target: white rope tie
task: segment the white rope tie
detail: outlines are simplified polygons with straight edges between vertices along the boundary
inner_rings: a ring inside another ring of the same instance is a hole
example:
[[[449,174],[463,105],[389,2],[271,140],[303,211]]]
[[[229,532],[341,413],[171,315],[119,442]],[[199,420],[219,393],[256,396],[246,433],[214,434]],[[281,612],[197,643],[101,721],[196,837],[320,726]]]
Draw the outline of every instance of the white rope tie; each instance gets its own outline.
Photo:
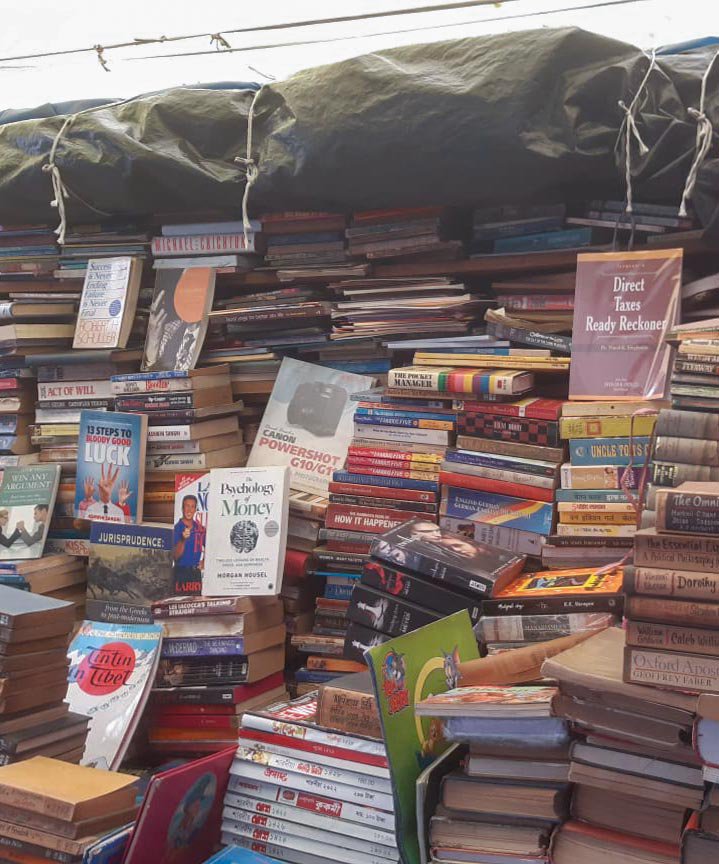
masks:
[[[634,97],[628,107],[623,100],[619,100],[618,104],[625,116],[619,131],[618,145],[624,135],[625,165],[626,197],[627,202],[625,212],[629,214],[633,212],[632,163],[632,140],[636,140],[641,157],[645,155],[650,151],[643,140],[637,126],[635,116],[639,101],[648,82],[650,76],[656,65],[656,53],[652,51],[648,69]]]
[[[248,114],[247,123],[247,145],[245,157],[236,157],[235,161],[243,166],[246,178],[242,201],[242,213],[245,242],[249,245],[252,226],[249,217],[249,201],[250,189],[257,179],[259,172],[257,164],[252,154],[254,111],[256,102],[262,91],[261,87],[254,95]]]
[[[695,120],[697,124],[694,159],[687,177],[680,205],[679,216],[685,218],[688,214],[688,204],[692,197],[698,177],[699,171],[711,148],[714,132],[712,124],[705,112],[706,93],[708,80],[719,55],[719,50],[714,56],[708,66],[702,79],[700,95],[699,110],[689,107],[688,112]]]
[[[54,197],[50,205],[57,209],[60,221],[55,231],[60,245],[64,245],[67,226],[65,201],[69,196],[67,188],[64,184],[58,167],[56,163],[56,156],[58,145],[64,134],[75,121],[77,114],[73,114],[66,118],[53,142],[47,163],[41,169],[51,175]]]

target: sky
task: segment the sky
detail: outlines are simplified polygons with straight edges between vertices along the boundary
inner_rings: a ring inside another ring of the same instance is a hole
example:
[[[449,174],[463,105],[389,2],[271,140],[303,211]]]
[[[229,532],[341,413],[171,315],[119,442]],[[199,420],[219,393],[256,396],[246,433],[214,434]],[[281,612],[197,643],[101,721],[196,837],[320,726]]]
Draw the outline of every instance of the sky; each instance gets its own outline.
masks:
[[[581,10],[577,7],[610,0],[509,0],[476,7],[271,31],[228,34],[229,29],[437,4],[448,0],[304,0],[300,3],[277,0],[254,2],[231,0],[122,0],[121,4],[100,0],[64,0],[60,3],[43,0],[0,0],[0,108],[25,108],[48,102],[97,97],[126,97],[167,87],[218,81],[261,81],[285,78],[302,69],[396,46],[546,26],[578,26],[647,48],[708,35],[719,36],[719,4],[714,0],[639,0],[626,5]],[[109,71],[102,68],[95,51],[71,56],[9,61],[2,58],[151,38],[221,33],[236,52],[216,51],[207,35],[185,41],[104,51]],[[169,57],[178,52],[211,52],[197,56]]]

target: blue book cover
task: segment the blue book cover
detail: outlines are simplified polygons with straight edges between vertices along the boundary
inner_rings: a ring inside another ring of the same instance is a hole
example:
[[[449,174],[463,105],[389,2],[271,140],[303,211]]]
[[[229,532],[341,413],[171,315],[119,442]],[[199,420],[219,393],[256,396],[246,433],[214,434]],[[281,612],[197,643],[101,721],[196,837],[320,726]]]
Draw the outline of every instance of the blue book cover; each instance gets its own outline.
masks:
[[[319,364],[325,366],[342,371],[363,374],[383,374],[389,371],[392,362],[388,359],[376,359],[378,360],[334,361],[327,361]]]
[[[311,670],[304,668],[299,668],[295,674],[295,678],[298,683],[304,683],[321,684],[332,680],[340,676],[335,672],[331,672],[318,670]]]
[[[630,463],[638,467],[645,463],[649,455],[651,438],[646,436],[631,439],[627,437],[619,438],[574,439],[569,442],[570,463],[574,466],[608,465],[621,466],[628,466]]]
[[[163,640],[161,657],[168,658],[210,657],[219,656],[241,656],[246,654],[244,637],[207,637],[205,638],[171,638]]]
[[[15,435],[5,435],[0,437],[0,452],[4,451],[11,452],[16,445],[17,439]]]
[[[192,377],[192,370],[164,370],[163,371],[145,372],[120,374],[111,376],[111,381],[116,383],[151,380],[180,379],[186,379]]]
[[[253,851],[235,846],[228,846],[204,862],[204,864],[283,864],[278,860]]]
[[[498,222],[475,226],[473,230],[473,241],[478,242],[506,238],[521,237],[546,232],[553,232],[562,228],[564,218],[560,216],[547,216],[513,221]]]
[[[14,435],[17,433],[18,425],[18,415],[14,414],[0,414],[0,435]]]
[[[456,450],[448,450],[445,456],[447,462],[473,466],[515,471],[551,477],[556,475],[557,469],[555,465],[538,460],[532,460],[489,453],[485,454],[472,451]]]
[[[383,387],[375,390],[363,391],[349,395],[351,400],[357,402],[385,403],[393,405],[406,406],[409,408],[421,410],[426,409],[447,409],[449,403],[445,400],[417,399],[410,399],[392,395],[385,394]]]
[[[445,736],[451,741],[482,741],[484,747],[486,742],[491,746],[496,747],[498,752],[507,747],[518,747],[555,749],[559,747],[569,747],[570,737],[567,722],[562,718],[549,717],[537,718],[450,717],[444,721]]]
[[[326,585],[325,587],[323,596],[328,599],[350,600],[354,586],[349,585],[345,586],[339,585]]]
[[[82,864],[121,864],[122,859],[130,837],[134,828],[133,822],[100,838],[87,848],[82,859]]]
[[[142,522],[147,426],[147,415],[83,410],[80,419],[75,497],[75,514],[77,518],[132,524]]]
[[[427,411],[412,411],[408,410],[404,411],[382,408],[370,408],[358,407],[355,412],[355,420],[359,421],[361,417],[406,420],[428,420],[446,422],[452,422],[456,419],[454,414],[446,414],[434,413]],[[378,421],[372,420],[373,423]]]
[[[543,535],[551,535],[553,518],[553,503],[540,502],[492,493],[448,487],[444,499],[445,515],[453,518],[468,519],[475,522],[518,529]]]
[[[401,488],[433,492],[437,492],[437,483],[430,481],[397,478],[378,475],[370,475],[347,472],[348,471],[337,471],[333,473],[333,481],[338,482],[392,488]]]
[[[331,579],[342,578],[350,580],[358,580],[362,574],[356,572],[315,570],[313,575]]]
[[[557,231],[552,231],[517,237],[508,237],[495,240],[494,245],[494,252],[498,254],[539,251],[543,251],[581,247],[590,245],[592,241],[592,228],[576,228]]]

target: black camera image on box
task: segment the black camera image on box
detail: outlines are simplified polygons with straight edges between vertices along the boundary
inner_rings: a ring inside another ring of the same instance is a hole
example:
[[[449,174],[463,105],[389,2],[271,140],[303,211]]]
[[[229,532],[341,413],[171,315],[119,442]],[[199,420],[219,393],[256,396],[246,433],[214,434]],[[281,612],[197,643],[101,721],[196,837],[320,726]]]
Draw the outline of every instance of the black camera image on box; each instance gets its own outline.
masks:
[[[345,388],[329,383],[312,381],[300,383],[287,407],[287,422],[291,425],[305,430],[319,437],[329,437],[335,435],[348,399],[348,394]]]

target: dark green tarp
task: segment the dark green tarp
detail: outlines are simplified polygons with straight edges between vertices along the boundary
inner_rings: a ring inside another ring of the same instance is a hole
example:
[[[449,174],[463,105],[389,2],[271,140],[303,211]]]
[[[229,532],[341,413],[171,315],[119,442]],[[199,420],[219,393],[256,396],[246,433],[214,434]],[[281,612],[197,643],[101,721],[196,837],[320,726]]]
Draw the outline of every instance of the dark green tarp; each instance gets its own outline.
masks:
[[[617,101],[631,102],[648,69],[649,59],[636,47],[575,28],[538,30],[393,49],[310,70],[264,87],[256,100],[253,151],[260,173],[250,195],[250,211],[314,209],[349,210],[423,204],[490,205],[514,202],[622,197],[625,192],[623,142],[616,148],[624,115]],[[254,92],[180,88],[79,116],[59,144],[56,160],[70,194],[70,221],[94,216],[82,201],[107,214],[126,215],[239,208],[245,179],[234,157],[245,155],[248,111]],[[660,57],[638,102],[637,126],[650,152],[643,157],[633,146],[634,191],[636,200],[679,202],[694,153],[696,123],[687,110],[698,105],[701,78],[713,53],[708,49],[692,54]],[[40,170],[63,120],[53,117],[0,127],[0,222],[50,220],[51,178]],[[700,172],[695,203],[703,222],[717,228],[719,161],[714,147]],[[719,99],[714,79],[706,114],[719,123]]]

